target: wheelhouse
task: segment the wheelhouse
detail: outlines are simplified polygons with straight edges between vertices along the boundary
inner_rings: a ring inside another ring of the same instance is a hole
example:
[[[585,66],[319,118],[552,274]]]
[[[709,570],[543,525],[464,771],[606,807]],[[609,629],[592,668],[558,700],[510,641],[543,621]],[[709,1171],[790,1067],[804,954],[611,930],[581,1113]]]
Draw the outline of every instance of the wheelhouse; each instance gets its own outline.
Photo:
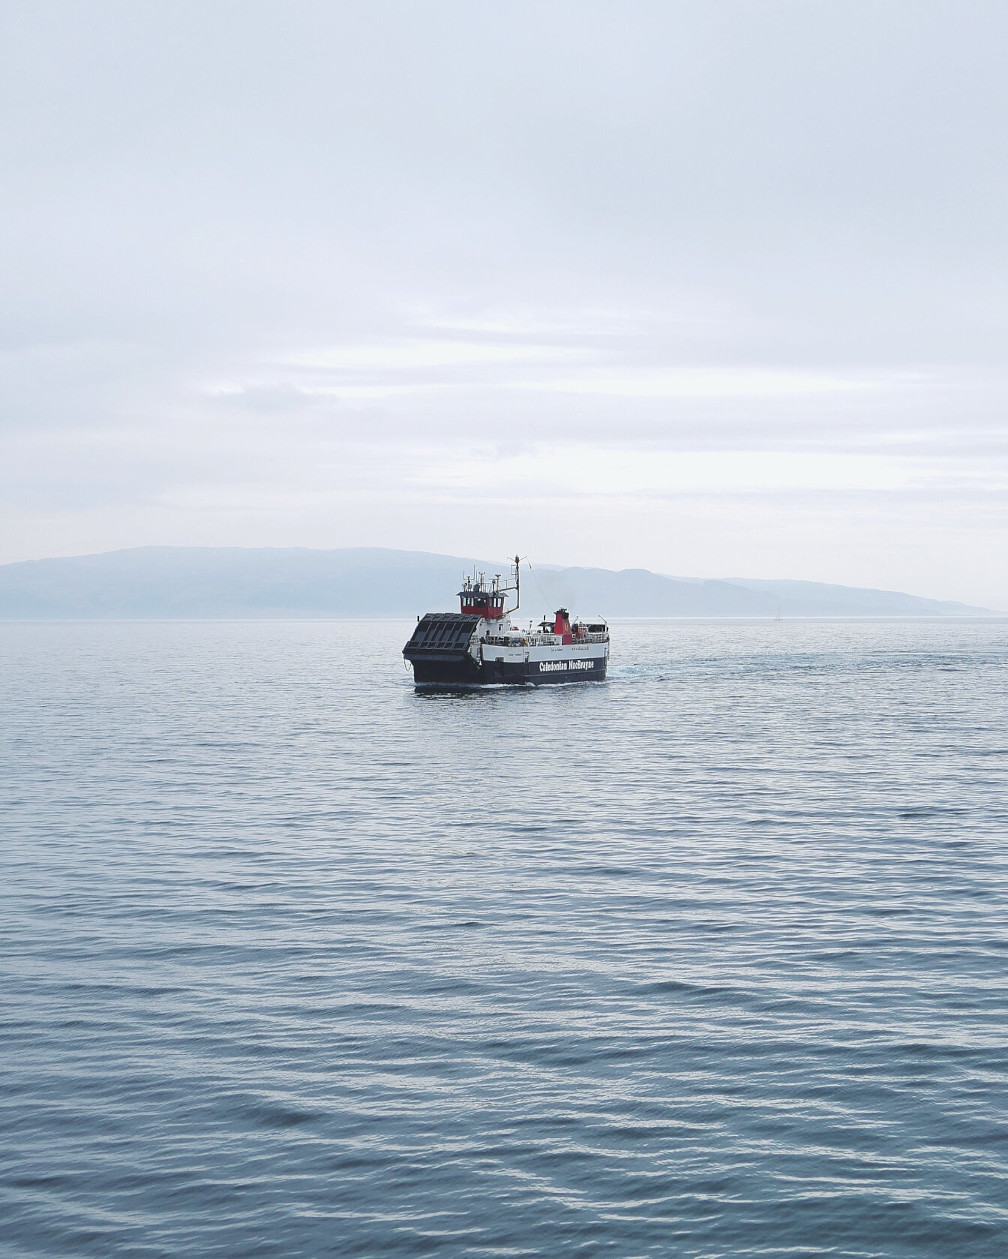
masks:
[[[462,589],[458,594],[462,614],[482,617],[488,620],[500,620],[505,612],[506,589],[501,584],[501,576],[495,576],[488,584],[482,572],[472,578],[466,577]]]

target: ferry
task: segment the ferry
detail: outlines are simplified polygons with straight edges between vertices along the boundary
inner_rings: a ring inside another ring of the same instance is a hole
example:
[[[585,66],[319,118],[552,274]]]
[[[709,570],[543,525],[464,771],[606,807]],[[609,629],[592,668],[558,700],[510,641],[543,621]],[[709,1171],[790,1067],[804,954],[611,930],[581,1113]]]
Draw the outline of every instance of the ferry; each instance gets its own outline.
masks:
[[[524,686],[605,680],[611,641],[607,623],[602,619],[584,622],[572,621],[566,608],[558,608],[551,619],[546,616],[538,625],[518,626],[512,619],[520,604],[520,569],[517,555],[514,561],[514,585],[506,585],[500,573],[488,580],[482,571],[466,577],[459,592],[460,612],[426,613],[419,621],[402,653],[418,687],[504,685]],[[513,592],[515,598],[514,607],[504,607]]]

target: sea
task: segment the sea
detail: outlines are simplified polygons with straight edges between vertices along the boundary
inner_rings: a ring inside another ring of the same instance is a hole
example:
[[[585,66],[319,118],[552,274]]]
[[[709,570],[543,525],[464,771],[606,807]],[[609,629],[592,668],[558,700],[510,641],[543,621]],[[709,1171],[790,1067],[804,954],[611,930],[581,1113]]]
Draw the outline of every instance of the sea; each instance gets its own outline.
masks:
[[[0,627],[0,1248],[3,1255],[199,1256],[364,1255],[1008,1256],[1008,620],[828,621],[614,621],[610,678],[601,684],[418,694],[400,656],[411,622],[4,623]]]

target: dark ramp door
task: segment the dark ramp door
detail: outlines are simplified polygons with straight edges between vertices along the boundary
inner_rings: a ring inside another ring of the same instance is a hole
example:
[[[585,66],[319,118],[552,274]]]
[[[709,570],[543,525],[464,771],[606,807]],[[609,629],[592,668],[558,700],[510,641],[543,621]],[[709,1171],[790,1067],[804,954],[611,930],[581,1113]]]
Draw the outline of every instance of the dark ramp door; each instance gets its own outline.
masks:
[[[459,613],[426,614],[418,624],[411,638],[402,651],[407,659],[421,659],[439,656],[457,656],[465,653],[474,631],[481,617]]]

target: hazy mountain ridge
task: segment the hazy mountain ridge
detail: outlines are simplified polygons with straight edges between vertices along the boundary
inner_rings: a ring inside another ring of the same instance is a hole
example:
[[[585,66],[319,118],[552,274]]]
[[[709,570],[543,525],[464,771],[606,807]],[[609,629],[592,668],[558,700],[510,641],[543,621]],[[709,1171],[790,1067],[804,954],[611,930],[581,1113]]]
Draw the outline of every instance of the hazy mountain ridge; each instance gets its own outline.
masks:
[[[507,571],[506,563],[427,553],[370,548],[341,549],[144,547],[83,556],[28,561],[0,566],[0,619],[126,619],[410,616],[427,611],[453,609],[461,576],[476,567],[490,574]],[[543,565],[522,572],[522,612],[532,618],[563,604],[580,613],[609,616],[945,616],[986,614],[988,610],[901,593],[797,581],[679,579],[637,569],[561,568]]]

